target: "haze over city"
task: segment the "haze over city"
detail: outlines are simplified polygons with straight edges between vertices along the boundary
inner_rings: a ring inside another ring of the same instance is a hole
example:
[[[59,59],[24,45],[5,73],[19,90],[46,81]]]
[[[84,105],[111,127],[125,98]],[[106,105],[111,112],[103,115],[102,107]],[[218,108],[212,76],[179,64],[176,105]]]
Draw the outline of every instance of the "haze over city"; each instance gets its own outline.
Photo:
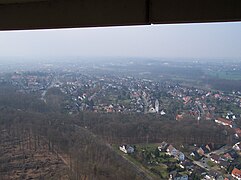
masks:
[[[54,57],[73,56],[96,57],[144,57],[152,58],[153,57],[178,58],[241,58],[241,23],[236,23],[190,24],[162,25],[141,26],[119,27],[89,28],[73,29],[21,31],[6,31],[0,32],[0,57],[12,56],[36,58],[41,57]]]

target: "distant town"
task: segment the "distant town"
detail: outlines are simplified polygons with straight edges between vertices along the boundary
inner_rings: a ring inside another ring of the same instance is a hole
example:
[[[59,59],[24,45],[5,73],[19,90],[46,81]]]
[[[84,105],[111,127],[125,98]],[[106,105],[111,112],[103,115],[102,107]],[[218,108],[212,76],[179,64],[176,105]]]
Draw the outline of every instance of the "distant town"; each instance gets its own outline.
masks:
[[[107,143],[109,147],[142,173],[149,179],[159,178],[164,179],[186,180],[191,179],[241,179],[241,82],[241,62],[211,61],[191,60],[193,61],[142,60],[129,59],[124,61],[120,60],[111,62],[102,60],[98,62],[74,62],[69,64],[63,63],[46,63],[31,66],[30,70],[22,69],[22,65],[0,74],[0,84],[13,86],[19,94],[32,95],[44,104],[54,112],[59,112],[68,116],[77,116],[83,113],[91,113],[109,115],[117,114],[126,115],[146,115],[167,123],[183,123],[187,121],[193,122],[197,127],[201,124],[212,123],[214,128],[220,128],[220,133],[227,139],[221,143],[217,143],[210,141],[203,143],[196,142],[191,144],[168,142],[165,138],[159,142],[148,142],[149,135],[142,143]],[[92,131],[91,127],[84,125],[84,129]],[[18,110],[23,111],[25,109],[18,108]]]

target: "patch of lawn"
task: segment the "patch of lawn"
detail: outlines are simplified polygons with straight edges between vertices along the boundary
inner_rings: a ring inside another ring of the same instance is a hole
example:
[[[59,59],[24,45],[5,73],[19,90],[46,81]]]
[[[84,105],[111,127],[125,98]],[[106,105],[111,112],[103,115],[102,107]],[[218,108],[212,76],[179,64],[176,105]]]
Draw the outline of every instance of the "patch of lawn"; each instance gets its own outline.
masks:
[[[211,161],[208,161],[207,163],[210,167],[214,167],[215,165],[216,164]]]

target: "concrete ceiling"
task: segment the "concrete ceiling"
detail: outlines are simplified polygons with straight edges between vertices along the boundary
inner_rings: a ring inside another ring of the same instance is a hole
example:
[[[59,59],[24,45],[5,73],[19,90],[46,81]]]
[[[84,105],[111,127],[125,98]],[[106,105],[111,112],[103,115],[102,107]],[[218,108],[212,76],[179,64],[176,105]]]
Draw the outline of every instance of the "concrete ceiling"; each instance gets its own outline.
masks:
[[[36,2],[45,1],[49,1],[47,0],[0,0],[0,5],[7,4],[18,4],[23,3]]]
[[[218,22],[241,21],[241,0],[0,0],[0,30],[14,30],[37,29],[65,28],[86,27],[116,26],[129,25],[144,25],[170,23],[189,23],[212,22]]]

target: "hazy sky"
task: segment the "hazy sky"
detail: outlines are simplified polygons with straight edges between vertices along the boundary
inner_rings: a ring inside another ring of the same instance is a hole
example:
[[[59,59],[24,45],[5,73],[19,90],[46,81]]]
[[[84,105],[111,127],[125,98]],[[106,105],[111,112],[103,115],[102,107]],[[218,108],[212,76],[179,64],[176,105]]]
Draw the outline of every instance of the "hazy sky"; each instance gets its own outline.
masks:
[[[160,25],[124,27],[91,28],[52,30],[18,31],[14,31],[0,32],[0,56],[24,56],[28,57],[69,56],[98,56],[151,57],[178,57],[201,58],[241,58],[241,22],[237,23],[225,23],[203,24]]]

